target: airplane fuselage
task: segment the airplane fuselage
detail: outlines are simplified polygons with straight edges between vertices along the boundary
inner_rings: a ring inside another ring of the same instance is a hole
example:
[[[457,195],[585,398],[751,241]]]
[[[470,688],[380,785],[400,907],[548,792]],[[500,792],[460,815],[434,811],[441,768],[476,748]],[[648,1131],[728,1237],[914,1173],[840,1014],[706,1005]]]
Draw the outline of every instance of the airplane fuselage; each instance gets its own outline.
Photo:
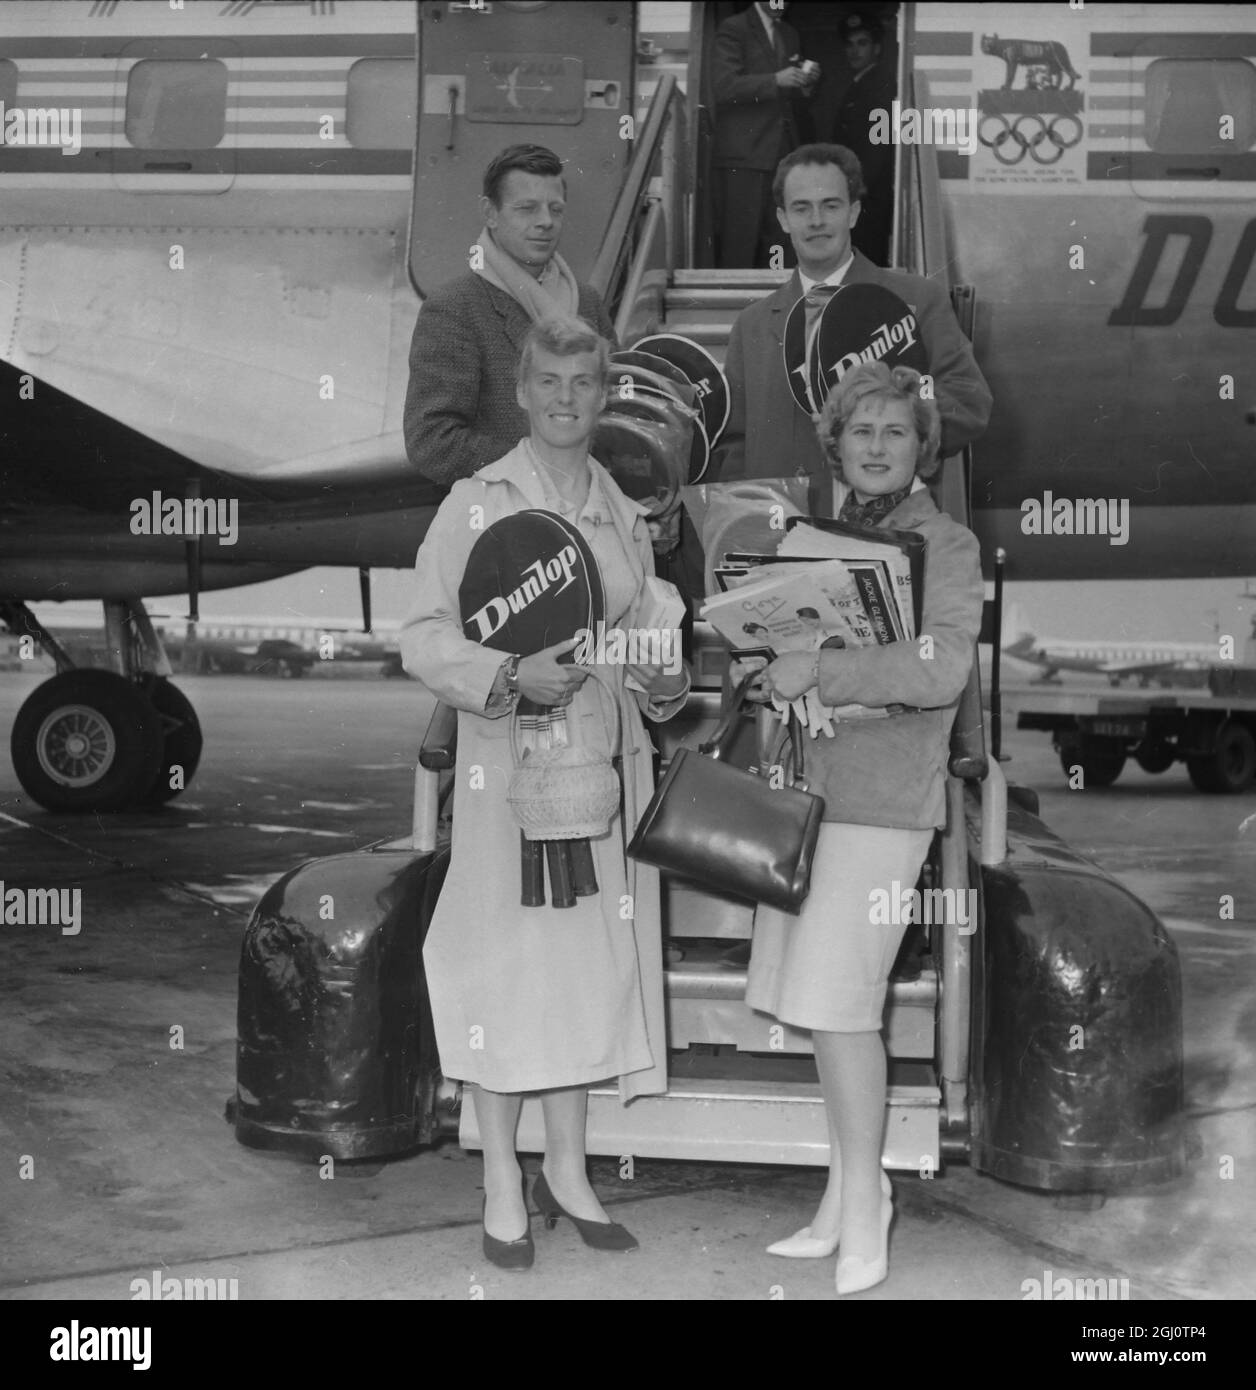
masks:
[[[183,545],[175,536],[136,536],[125,506],[87,506],[93,474],[117,462],[83,437],[80,486],[8,511],[47,450],[51,422],[38,409],[44,384],[119,422],[164,452],[222,474],[221,497],[240,479],[240,533],[231,547],[205,539],[202,587],[223,587],[313,564],[409,565],[438,496],[408,469],[400,434],[409,341],[423,289],[458,272],[478,228],[469,153],[524,130],[454,74],[436,19],[504,52],[535,52],[527,15],[480,15],[369,1],[336,7],[70,4],[5,4],[0,23],[19,103],[82,111],[80,152],[0,143],[0,358],[35,397],[4,419],[1,593],[30,600],[167,591],[180,585]],[[988,433],[974,448],[974,520],[987,560],[1002,545],[1012,580],[1216,576],[1250,573],[1256,525],[1256,386],[1246,369],[1256,349],[1256,162],[1249,152],[1157,154],[1141,122],[1153,66],[1183,53],[1247,63],[1256,29],[1250,10],[1230,7],[1111,7],[1104,13],[1020,6],[1022,28],[1063,27],[1078,80],[1067,93],[1002,90],[1002,62],[979,49],[993,6],[907,7],[906,59],[947,104],[1043,113],[1061,139],[1024,146],[983,144],[972,158],[939,150],[942,201],[957,278],[976,287],[975,350],[996,398]],[[614,83],[591,80],[614,64],[589,52],[583,115],[542,129],[573,169],[566,254],[587,275],[626,156]],[[616,3],[576,9],[631,29],[634,6]],[[1092,525],[1099,500],[1128,514],[1124,535]],[[183,101],[161,66],[183,66],[197,100]],[[457,103],[479,99],[502,123],[457,117]],[[342,513],[327,516],[330,488]]]

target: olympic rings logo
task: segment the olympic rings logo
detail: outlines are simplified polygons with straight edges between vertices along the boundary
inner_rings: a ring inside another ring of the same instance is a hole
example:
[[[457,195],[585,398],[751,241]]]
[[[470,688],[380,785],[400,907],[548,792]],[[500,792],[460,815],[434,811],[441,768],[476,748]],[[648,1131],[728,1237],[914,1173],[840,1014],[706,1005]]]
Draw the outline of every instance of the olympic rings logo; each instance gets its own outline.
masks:
[[[1082,138],[1083,128],[1081,121],[1071,114],[1057,114],[1046,121],[1037,114],[1019,115],[1011,125],[1004,114],[987,112],[978,126],[978,141],[991,150],[996,160],[1005,166],[1020,163],[1027,151],[1034,161],[1042,165],[1053,165],[1061,159],[1065,150],[1074,147]],[[1031,130],[1034,122],[1038,129]]]

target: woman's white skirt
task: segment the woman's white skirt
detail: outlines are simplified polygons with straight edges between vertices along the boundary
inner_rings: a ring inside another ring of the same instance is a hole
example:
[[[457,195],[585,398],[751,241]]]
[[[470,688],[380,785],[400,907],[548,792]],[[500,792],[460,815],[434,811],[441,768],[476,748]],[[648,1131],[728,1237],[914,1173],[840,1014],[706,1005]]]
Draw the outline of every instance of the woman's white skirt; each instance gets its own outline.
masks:
[[[935,832],[829,822],[821,825],[808,896],[797,917],[760,904],[756,912],[746,995],[748,1005],[795,1027],[837,1032],[880,1031],[889,974],[907,926],[902,894],[914,889]]]

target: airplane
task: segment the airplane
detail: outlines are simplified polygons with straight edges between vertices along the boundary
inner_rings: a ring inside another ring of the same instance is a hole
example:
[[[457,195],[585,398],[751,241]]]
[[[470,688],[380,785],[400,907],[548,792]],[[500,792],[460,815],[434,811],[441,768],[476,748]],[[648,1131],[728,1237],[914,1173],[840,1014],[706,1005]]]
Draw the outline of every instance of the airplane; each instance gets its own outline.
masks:
[[[359,569],[368,628],[370,568],[408,566],[443,492],[408,465],[400,430],[409,341],[424,291],[466,270],[482,167],[505,144],[531,140],[558,148],[574,173],[563,255],[605,292],[625,342],[657,330],[689,334],[721,355],[733,312],[779,283],[784,271],[714,272],[711,263],[709,64],[715,26],[734,6],[654,4],[259,3],[18,0],[0,7],[0,192],[0,397],[0,622],[58,650],[27,605],[84,598],[102,601],[113,671],[78,672],[67,655],[18,712],[10,747],[25,790],[50,810],[113,810],[178,794],[176,769],[199,752],[199,732],[144,608],[145,595],[217,590],[330,564]],[[1017,6],[1013,34],[991,5],[881,5],[901,97],[981,110],[978,152],[900,147],[892,263],[947,275],[975,289],[974,345],[996,398],[989,430],[971,454],[973,521],[987,559],[1003,547],[1009,579],[1227,576],[1248,573],[1256,503],[1252,481],[1251,290],[1256,245],[1250,129],[1210,134],[1199,121],[1232,82],[1250,81],[1254,13],[1240,6]],[[1066,91],[1002,83],[1019,42],[1061,42],[1080,78]],[[676,139],[659,151],[664,175],[625,188],[635,147],[651,137],[645,102],[676,80]],[[831,71],[840,67],[833,5],[795,5],[789,20]],[[1091,534],[1076,523],[1095,499],[1129,507],[1128,534]],[[1002,56],[982,50],[995,31]]]
[[[154,631],[173,667],[182,672],[235,674],[264,673],[297,679],[321,662],[380,663],[390,675],[394,664],[400,665],[397,623],[378,623],[370,634],[353,633],[342,618],[321,622],[262,617],[221,616],[192,623],[151,614]],[[47,628],[77,666],[92,666],[108,660],[108,647],[96,625],[50,623]]]
[[[1220,660],[1219,643],[1107,639],[1060,639],[1036,635],[1028,626],[1020,606],[1013,603],[1007,612],[1001,644],[1001,654],[1040,668],[1038,683],[1058,683],[1062,670],[1103,675],[1115,689],[1125,679],[1133,679],[1146,688],[1156,679],[1163,685],[1206,682],[1208,668]]]
[[[1058,681],[1060,671],[1075,671],[1105,675],[1114,688],[1126,678],[1136,678],[1143,687],[1150,686],[1153,676],[1165,684],[1178,683],[1167,678],[1177,673],[1206,673],[1208,664],[1216,659],[1216,648],[1207,644],[1185,643],[1155,643],[1061,640],[1023,634],[1001,646],[1003,654],[1042,667],[1041,682]]]

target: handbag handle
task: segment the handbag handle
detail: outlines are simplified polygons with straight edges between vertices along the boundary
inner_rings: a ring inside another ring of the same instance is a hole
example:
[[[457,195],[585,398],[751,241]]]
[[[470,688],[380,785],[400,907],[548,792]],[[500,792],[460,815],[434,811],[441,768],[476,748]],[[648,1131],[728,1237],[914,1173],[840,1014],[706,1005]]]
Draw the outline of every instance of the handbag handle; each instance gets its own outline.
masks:
[[[604,716],[604,722],[609,738],[608,758],[613,758],[621,738],[623,726],[622,713],[616,696],[598,676],[594,668],[589,668],[589,677],[598,687],[614,713],[614,728]],[[510,716],[509,736],[513,767],[520,767],[521,761],[518,739],[519,703],[516,701]],[[539,706],[536,718],[544,719],[555,709],[567,709],[559,706]]]
[[[788,720],[782,728],[768,765],[780,763],[785,744],[789,743],[789,759],[784,768],[787,780],[797,789],[806,790],[809,784],[805,774],[803,731],[801,721],[791,705]]]
[[[741,713],[745,695],[759,672],[751,671],[731,692],[727,704],[722,711],[719,723],[710,738],[699,745],[698,752],[718,760],[726,756],[736,731],[735,724]]]

